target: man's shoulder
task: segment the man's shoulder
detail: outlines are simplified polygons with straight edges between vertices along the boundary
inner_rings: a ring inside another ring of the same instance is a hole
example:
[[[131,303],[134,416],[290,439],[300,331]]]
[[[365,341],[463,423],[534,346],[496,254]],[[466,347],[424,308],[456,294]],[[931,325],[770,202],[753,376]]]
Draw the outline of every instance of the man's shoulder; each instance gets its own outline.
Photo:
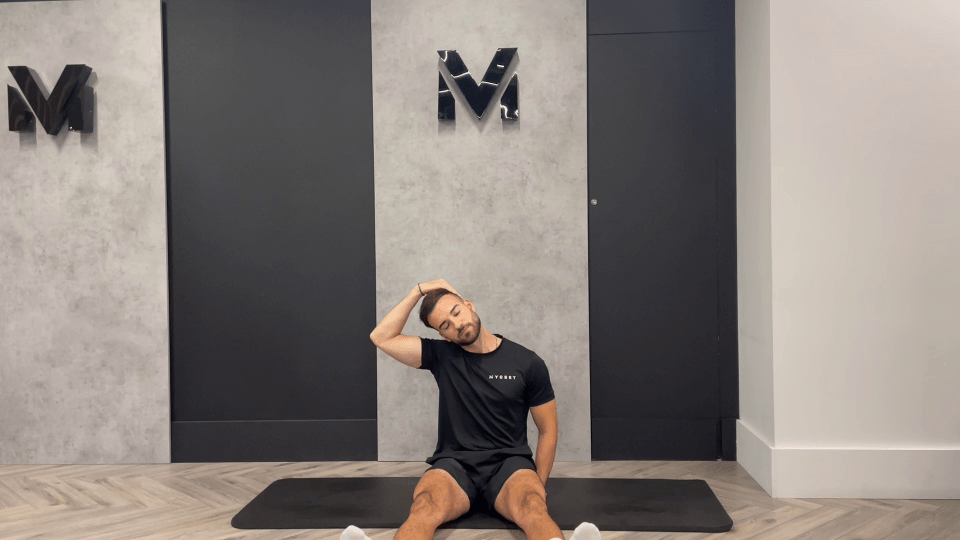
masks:
[[[504,349],[510,351],[511,355],[517,358],[521,358],[526,360],[529,362],[542,361],[539,355],[534,351],[516,342],[504,337],[503,340],[503,344],[508,346]]]
[[[530,354],[536,354],[535,352],[521,344],[515,341],[505,337],[503,337],[503,342],[510,345],[511,347],[519,352]]]
[[[454,354],[460,347],[444,339],[437,339],[421,337],[423,341],[423,347],[429,347],[438,355]]]

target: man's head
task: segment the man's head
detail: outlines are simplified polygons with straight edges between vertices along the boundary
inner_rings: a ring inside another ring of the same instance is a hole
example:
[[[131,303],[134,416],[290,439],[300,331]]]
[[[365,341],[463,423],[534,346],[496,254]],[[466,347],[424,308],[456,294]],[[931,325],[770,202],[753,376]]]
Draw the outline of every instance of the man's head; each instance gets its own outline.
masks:
[[[420,311],[420,318],[423,324],[438,331],[442,337],[451,342],[461,346],[469,346],[477,340],[480,334],[481,322],[472,303],[445,289],[436,289],[427,293],[422,300]]]

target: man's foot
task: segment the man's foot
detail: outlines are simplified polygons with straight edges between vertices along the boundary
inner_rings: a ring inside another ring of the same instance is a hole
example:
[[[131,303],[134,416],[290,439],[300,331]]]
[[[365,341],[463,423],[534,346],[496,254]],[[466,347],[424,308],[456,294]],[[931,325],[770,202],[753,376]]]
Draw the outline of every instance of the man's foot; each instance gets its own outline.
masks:
[[[361,529],[355,526],[351,525],[345,529],[341,535],[340,540],[370,540]],[[599,533],[596,539],[599,540]]]
[[[599,530],[596,525],[586,522],[582,522],[575,530],[570,540],[601,540],[601,535]]]

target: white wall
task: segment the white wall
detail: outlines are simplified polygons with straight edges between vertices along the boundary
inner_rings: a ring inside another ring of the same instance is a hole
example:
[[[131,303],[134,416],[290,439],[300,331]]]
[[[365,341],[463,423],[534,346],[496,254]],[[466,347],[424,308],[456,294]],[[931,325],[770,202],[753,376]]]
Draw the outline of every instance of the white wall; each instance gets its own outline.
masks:
[[[33,134],[8,132],[5,105],[0,133],[0,436],[0,463],[153,463],[170,461],[170,408],[161,21],[159,0],[91,0],[72,2],[0,2],[0,76],[7,85],[19,88],[6,66],[25,65],[35,70],[50,92],[66,64],[86,64],[94,70],[88,84],[95,90],[96,108],[93,134],[72,133],[64,126],[57,137],[48,135],[38,123]]]
[[[807,1],[737,3],[737,12],[759,13],[769,4],[769,83],[761,75],[749,80],[747,68],[760,52],[747,48],[749,38],[766,30],[745,15],[738,16],[738,131],[761,133],[763,101],[741,107],[740,96],[769,84],[770,213],[772,276],[772,352],[774,435],[768,439],[774,497],[837,497],[912,498],[960,496],[960,244],[960,4],[944,2]],[[751,179],[750,167],[738,172],[738,202],[763,199],[766,187]],[[738,147],[738,163],[764,159],[762,134]],[[745,413],[739,426],[748,442],[767,436],[761,423]],[[748,304],[763,293],[762,284],[740,280],[740,299]],[[762,256],[739,260],[741,276],[761,272]],[[757,232],[740,228],[738,242],[763,242]],[[767,368],[751,368],[748,347],[744,379]],[[741,388],[741,400],[748,401],[755,389]],[[748,317],[740,323],[748,328],[755,322]]]
[[[773,348],[770,190],[770,127],[769,0],[737,4],[735,12],[737,56],[736,60],[737,158],[737,229],[739,352],[740,423],[750,426],[758,439],[738,440],[738,454],[742,457],[758,450],[753,447],[764,441],[768,447],[774,444]],[[758,459],[739,460],[768,492],[771,485],[769,460]]]

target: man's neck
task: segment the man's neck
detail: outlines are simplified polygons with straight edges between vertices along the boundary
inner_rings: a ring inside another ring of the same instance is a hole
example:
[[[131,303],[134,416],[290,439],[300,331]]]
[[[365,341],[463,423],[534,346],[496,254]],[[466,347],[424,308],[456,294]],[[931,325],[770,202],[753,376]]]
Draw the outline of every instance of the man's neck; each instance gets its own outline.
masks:
[[[491,352],[497,348],[499,339],[495,335],[488,331],[485,327],[481,326],[480,337],[469,346],[462,346],[463,349],[474,354],[485,354]]]

